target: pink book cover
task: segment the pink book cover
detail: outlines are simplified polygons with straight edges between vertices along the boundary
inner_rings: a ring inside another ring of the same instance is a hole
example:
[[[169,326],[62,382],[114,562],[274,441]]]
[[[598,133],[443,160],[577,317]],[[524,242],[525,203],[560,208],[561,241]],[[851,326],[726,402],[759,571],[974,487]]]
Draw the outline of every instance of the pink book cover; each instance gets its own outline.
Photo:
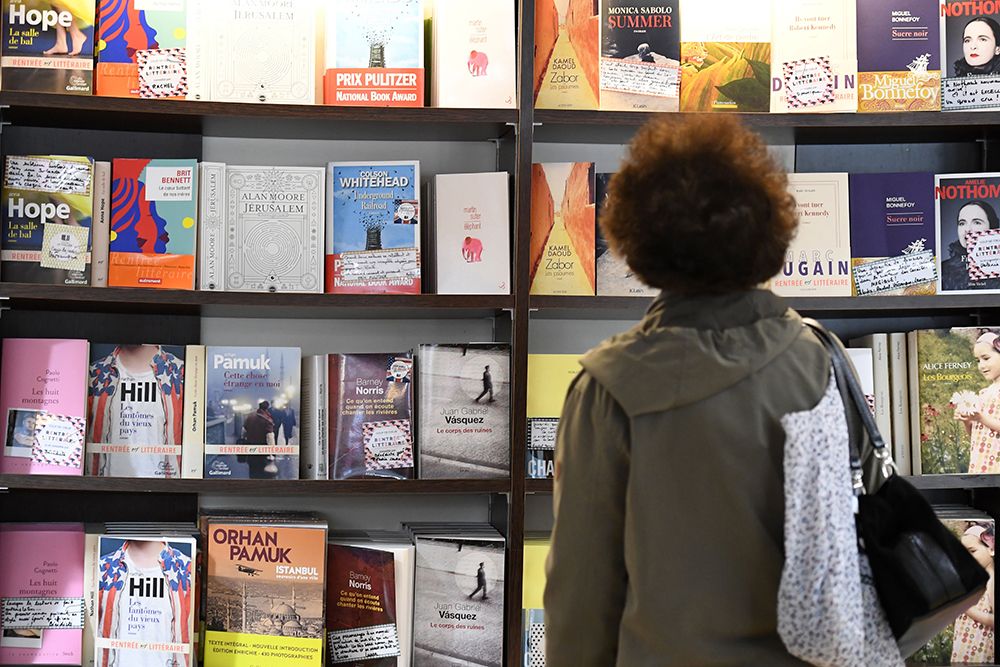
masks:
[[[21,474],[81,475],[86,432],[86,406],[89,345],[86,340],[64,339],[4,339],[0,372],[0,415],[4,437],[3,450],[0,454],[0,473]]]
[[[83,604],[84,534],[82,524],[2,524],[0,528],[0,598],[6,605],[28,603],[33,600],[60,598],[59,607],[68,612],[74,604]],[[0,665],[81,664],[83,629],[47,628],[20,629],[0,628]]]

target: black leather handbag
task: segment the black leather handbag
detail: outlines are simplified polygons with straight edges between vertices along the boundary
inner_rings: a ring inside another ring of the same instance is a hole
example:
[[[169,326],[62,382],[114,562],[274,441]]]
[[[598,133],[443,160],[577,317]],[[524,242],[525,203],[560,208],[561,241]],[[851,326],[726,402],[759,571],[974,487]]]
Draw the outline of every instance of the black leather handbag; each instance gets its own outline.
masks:
[[[856,520],[859,549],[868,556],[877,593],[902,655],[909,657],[946,627],[963,612],[976,604],[985,591],[989,575],[968,552],[957,537],[940,522],[929,503],[897,470],[878,430],[851,363],[839,339],[813,319],[806,322],[829,352],[848,420],[850,435],[850,463],[858,505]]]

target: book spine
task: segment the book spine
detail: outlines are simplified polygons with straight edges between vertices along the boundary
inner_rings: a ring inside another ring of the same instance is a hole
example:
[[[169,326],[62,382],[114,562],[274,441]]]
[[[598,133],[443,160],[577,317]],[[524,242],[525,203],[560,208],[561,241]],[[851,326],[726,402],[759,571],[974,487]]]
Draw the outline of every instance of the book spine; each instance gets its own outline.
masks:
[[[205,345],[189,345],[186,349],[186,358],[184,400],[184,422],[182,446],[182,478],[191,479],[201,479],[204,473],[205,405],[206,358]]]
[[[329,440],[329,366],[325,355],[323,355],[321,364],[318,370],[320,375],[318,386],[318,398],[317,402],[318,420],[318,431],[317,435],[318,449],[316,463],[317,479],[329,480],[329,457],[330,453]]]
[[[890,366],[887,334],[875,334],[870,337],[871,341],[870,347],[873,353],[873,374],[875,397],[876,422],[880,432],[885,440],[893,445],[890,449],[894,448],[891,420],[892,406],[890,383]],[[897,453],[893,452],[894,460]]]
[[[225,286],[225,236],[226,230],[225,201],[225,179],[226,165],[222,163],[203,162],[199,164],[199,215],[200,225],[199,262],[199,289],[206,290],[223,291]]]
[[[209,99],[206,90],[207,79],[204,75],[204,66],[207,61],[206,50],[207,43],[203,26],[207,27],[209,18],[206,14],[213,3],[195,1],[187,3],[186,14],[186,70],[188,87],[187,100],[204,101]]]
[[[99,534],[87,532],[85,535],[83,573],[84,617],[84,624],[82,636],[81,659],[81,667],[93,667],[95,663],[95,643],[97,616],[97,589],[95,583],[99,557]]]
[[[906,335],[906,348],[909,396],[911,459],[911,474],[920,475],[922,471],[920,437],[921,432],[920,409],[918,351],[918,332],[911,332]]]
[[[892,416],[892,437],[894,445],[893,455],[901,474],[912,474],[911,438],[910,431],[910,418],[908,404],[908,376],[907,335],[903,333],[889,334],[890,385]]]
[[[92,233],[91,286],[106,287],[108,283],[108,263],[110,240],[110,207],[111,163],[103,161],[94,161]]]
[[[300,479],[320,479],[320,464],[321,448],[319,443],[321,422],[320,413],[322,366],[326,364],[326,355],[307,356],[302,362],[302,375],[300,451]]]

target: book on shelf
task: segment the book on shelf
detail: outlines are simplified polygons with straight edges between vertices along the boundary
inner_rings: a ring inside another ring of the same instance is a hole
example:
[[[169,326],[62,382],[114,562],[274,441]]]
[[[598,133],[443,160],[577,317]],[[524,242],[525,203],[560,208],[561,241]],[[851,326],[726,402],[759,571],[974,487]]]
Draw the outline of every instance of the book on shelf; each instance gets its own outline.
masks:
[[[425,99],[424,13],[422,0],[335,0],[326,11],[325,73],[323,83],[323,103],[329,105],[396,107],[423,107]]]
[[[968,173],[964,174],[939,174],[935,176],[936,238],[938,273],[938,293],[945,294],[1000,293],[1000,222],[997,211],[1000,207],[1000,173]]]
[[[523,612],[522,627],[522,653],[525,667],[545,667],[545,631],[543,595],[546,583],[545,565],[550,549],[550,539],[546,536],[533,536],[525,535],[523,554],[522,607]]]
[[[681,25],[680,110],[692,112],[707,111],[768,112],[770,103],[771,63],[771,13],[770,0],[714,0],[708,3],[701,0],[680,0],[680,11],[683,21]]]
[[[897,112],[938,111],[941,107],[940,93],[942,69],[939,11],[940,0],[862,0],[857,3],[858,112]]]
[[[530,291],[532,295],[575,295],[594,296],[596,287],[595,244],[596,217],[595,196],[595,168],[593,162],[532,164],[531,186]]]
[[[329,479],[329,374],[328,355],[313,355],[302,358],[301,418],[300,429],[300,478],[305,479]]]
[[[975,111],[1000,109],[1000,22],[1000,8],[994,2],[971,3],[960,0],[940,0],[939,22],[941,65],[941,111]]]
[[[819,173],[805,174],[795,173],[788,175],[789,192],[793,195],[796,205],[795,209],[799,224],[797,234],[789,246],[781,271],[771,282],[772,289],[781,296],[852,296],[849,182],[847,173]]]
[[[463,0],[432,0],[431,77],[431,105],[435,107],[470,108],[517,108],[516,82],[517,78],[515,26],[516,5],[506,0],[480,0],[474,3]]]
[[[84,611],[84,531],[81,524],[7,523],[0,526],[0,596],[4,603],[4,626],[0,634],[0,665],[65,665],[81,663]],[[46,610],[45,618],[36,612]]]
[[[41,3],[28,0],[6,0],[2,5],[2,57],[0,61],[4,90],[81,95],[92,95],[94,82],[95,16],[95,0],[74,0],[56,3]]]
[[[208,291],[222,291],[226,289],[226,260],[228,249],[226,215],[228,200],[226,189],[226,164],[217,162],[198,162],[198,227],[199,231],[197,276],[199,290]]]
[[[92,221],[91,228],[91,285],[97,287],[108,287],[111,211],[111,162],[105,161],[94,161],[94,168]]]
[[[508,174],[504,172],[466,174],[439,174],[434,177],[433,197],[435,214],[432,227],[434,255],[435,294],[510,294],[510,227]]]
[[[83,586],[84,620],[83,625],[81,655],[81,667],[94,667],[96,663],[96,653],[95,642],[97,634],[97,625],[98,613],[97,602],[98,588],[95,583],[98,579],[99,541],[104,531],[103,524],[84,524]]]
[[[205,462],[204,473],[206,478],[269,479],[299,479],[299,444],[300,374],[301,370],[300,349],[288,347],[242,347],[206,346]]]
[[[419,451],[419,477],[423,479],[458,479],[506,477],[509,473],[510,443],[510,345],[505,343],[471,343],[467,344],[420,344],[417,357],[419,401],[418,437]]]
[[[152,344],[134,345],[92,344],[90,348],[88,407],[87,474],[101,477],[180,478],[182,471],[183,423],[185,399],[185,347]]]
[[[893,444],[892,452],[900,473],[907,475],[914,474],[914,452],[911,442],[909,398],[909,361],[907,347],[907,333],[893,332],[888,335],[890,374],[892,440]]]
[[[83,457],[86,437],[87,389],[89,346],[86,340],[64,339],[29,339],[5,338],[2,344],[2,361],[0,365],[0,413],[3,417],[5,438],[3,453],[0,457],[0,473],[17,474],[83,475]]]
[[[185,357],[183,394],[184,398],[183,409],[181,477],[188,479],[202,479],[204,475],[205,410],[206,406],[206,345],[188,345],[185,349]]]
[[[420,199],[420,164],[415,161],[367,163],[354,162],[329,164],[328,211],[327,217],[325,291],[329,293],[378,293],[419,294],[421,290],[421,223],[423,215]]]
[[[933,210],[934,176],[928,172],[910,173],[849,174],[850,215],[850,237],[852,260],[853,288],[855,295],[923,295],[936,293],[937,275]]]
[[[326,618],[328,663],[336,665],[344,663],[380,665],[396,665],[401,649],[397,622],[394,553],[385,550],[338,544],[329,544],[328,549],[327,597],[328,601]]]
[[[533,479],[553,479],[557,429],[564,401],[570,385],[580,370],[580,354],[529,354],[527,364],[527,477]]]
[[[533,90],[535,107],[542,109],[599,109],[600,69],[600,24],[598,3],[593,0],[541,0],[535,3],[534,60],[533,68],[534,82]]]
[[[874,368],[873,349],[865,347],[851,347],[846,350],[851,363],[855,370],[857,378],[867,404],[873,416],[877,416],[877,401],[874,377]]]
[[[329,441],[330,453],[329,478],[337,480],[371,477],[399,479],[413,479],[415,458],[413,426],[413,358],[411,353],[387,353],[383,354],[329,354],[329,383]]]
[[[63,285],[89,285],[91,281],[91,233],[94,199],[94,163],[90,157],[43,155],[20,156],[8,155],[5,160],[2,193],[2,239],[0,243],[0,275],[3,281]]]
[[[596,296],[622,296],[645,297],[654,296],[658,293],[657,289],[644,285],[630,268],[624,259],[612,251],[600,225],[601,215],[607,199],[607,188],[613,173],[596,173],[596,191],[595,262]]]
[[[908,440],[903,443],[896,443],[893,438],[889,346],[889,333],[877,333],[850,340],[850,346],[868,353],[857,360],[853,355],[851,359],[858,371],[863,390],[868,382],[864,374],[870,369],[870,378],[873,412],[878,430],[889,447],[894,460],[900,468],[903,464],[898,455],[897,444],[902,444],[908,452],[909,446]]]
[[[165,99],[186,99],[188,92],[186,35],[188,6],[200,0],[172,0],[168,2],[147,2],[143,0],[99,0],[98,44],[96,50],[96,94],[102,96]]]
[[[197,243],[197,159],[114,159],[112,166],[112,203],[108,285],[114,287],[135,287],[194,290],[195,286],[195,263]]]
[[[600,0],[600,34],[601,38],[600,77],[600,108],[604,110],[635,111],[678,111],[681,85],[680,59],[681,55],[681,14],[678,0]]]

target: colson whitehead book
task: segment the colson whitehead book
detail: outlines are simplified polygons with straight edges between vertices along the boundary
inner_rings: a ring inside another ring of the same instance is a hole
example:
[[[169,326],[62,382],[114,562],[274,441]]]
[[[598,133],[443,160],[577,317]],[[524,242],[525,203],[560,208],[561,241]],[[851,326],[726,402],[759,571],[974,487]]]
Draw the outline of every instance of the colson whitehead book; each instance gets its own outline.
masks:
[[[17,474],[78,475],[83,474],[83,454],[86,436],[86,405],[89,346],[86,340],[60,339],[23,339],[9,338],[3,340],[0,370],[0,409],[5,437],[3,453],[0,457],[0,473]]]
[[[527,478],[552,478],[554,473],[554,458],[558,423],[569,386],[580,370],[580,355],[570,354],[528,354],[527,402]]]
[[[91,348],[88,394],[89,409],[87,455],[87,473],[94,476],[113,477],[177,478],[181,476],[185,366],[185,350],[183,346],[93,344]]]
[[[847,173],[788,174],[789,188],[796,201],[796,212],[799,222],[798,233],[786,253],[786,258],[781,271],[771,282],[772,289],[781,296],[848,296],[852,295],[849,184]]]
[[[1000,12],[1000,7],[994,2],[967,2],[960,0],[940,0],[941,66],[942,70],[941,107],[944,111],[987,110],[1000,108]]]
[[[199,0],[174,0],[149,2],[142,0],[99,0],[99,40],[96,55],[97,94],[101,96],[184,99],[187,94],[186,3]]]
[[[936,174],[934,192],[936,208],[936,245],[938,249],[938,292],[943,293],[997,293],[1000,289],[1000,224],[997,217],[1000,210],[1000,173]]]
[[[243,167],[227,166],[225,189],[227,199],[226,224],[225,290],[230,291],[323,293],[324,184],[325,172],[323,168],[299,167]]]
[[[543,0],[535,3],[534,94],[536,108],[557,109],[595,109],[599,108],[600,26],[597,3],[592,0]]]
[[[334,544],[328,546],[327,616],[326,620],[329,664],[335,665],[347,663],[376,667],[395,667],[401,650],[397,624],[395,570],[393,553],[379,549]]]
[[[891,295],[935,294],[936,287],[935,237],[933,223],[933,173],[920,172],[916,173],[849,174],[851,235],[854,293],[860,296],[876,294]]]
[[[595,172],[593,163],[547,163],[532,165],[531,230],[530,258],[531,264],[531,294],[595,295]]]
[[[624,260],[611,250],[599,224],[602,210],[607,197],[607,188],[613,173],[597,173],[596,178],[597,215],[596,236],[596,295],[601,296],[654,296],[659,292],[654,288],[648,287],[637,277]]]
[[[0,665],[81,665],[84,606],[84,533],[82,524],[1,524],[0,532],[0,596],[4,609],[5,624],[0,633]],[[75,627],[52,625],[56,613]],[[38,612],[47,611],[46,617],[40,620]]]
[[[210,522],[207,527],[207,563],[205,656],[203,664],[207,667],[259,664],[271,667],[322,666],[325,613],[327,530],[325,524],[299,524],[270,520],[255,522]]]
[[[858,112],[933,111],[940,110],[941,58],[940,23],[938,18],[939,0],[863,0],[857,4],[858,94]]]
[[[111,233],[109,260],[109,285],[113,287],[138,287],[193,290],[195,286],[195,262],[197,242],[197,161],[184,159],[114,159],[113,164]]]
[[[507,476],[509,471],[510,447],[510,348],[508,344],[490,343],[420,345],[417,362],[419,370],[419,478],[478,478]]]
[[[329,354],[329,407],[330,479],[344,479],[374,477],[409,479],[414,477],[413,415],[413,359],[411,354]]]
[[[424,14],[421,0],[337,0],[327,9],[326,48],[324,85],[324,103],[330,105],[416,107],[424,107]]]
[[[641,111],[675,111],[679,109],[680,85],[680,50],[681,34],[679,0],[601,0],[600,108],[608,110]]]
[[[87,285],[91,283],[94,164],[89,157],[57,156],[20,156],[8,155],[5,160],[2,194],[2,249],[0,253],[0,276],[4,282],[38,283],[64,285]]]
[[[93,92],[93,67],[95,20],[95,0],[65,0],[53,3],[41,3],[28,0],[7,0],[3,3],[2,76],[4,89],[24,91],[87,95]]]
[[[298,419],[301,364],[299,348],[271,347],[230,347],[206,346],[205,472],[205,478],[279,479],[299,479]]]
[[[420,248],[422,212],[420,198],[420,170],[418,162],[384,162],[380,163],[332,163],[328,166],[330,182],[328,193],[329,229],[326,240],[326,293],[421,293],[421,265]]]
[[[96,663],[102,667],[157,664],[190,667],[193,663],[194,612],[196,589],[196,547],[194,539],[174,536],[121,536],[101,535],[99,541],[96,581],[97,587]]]
[[[716,111],[767,112],[769,108],[771,61],[771,13],[770,0],[714,0],[710,3],[699,0],[680,0],[680,10],[683,20],[681,31],[681,78],[680,111]]]

